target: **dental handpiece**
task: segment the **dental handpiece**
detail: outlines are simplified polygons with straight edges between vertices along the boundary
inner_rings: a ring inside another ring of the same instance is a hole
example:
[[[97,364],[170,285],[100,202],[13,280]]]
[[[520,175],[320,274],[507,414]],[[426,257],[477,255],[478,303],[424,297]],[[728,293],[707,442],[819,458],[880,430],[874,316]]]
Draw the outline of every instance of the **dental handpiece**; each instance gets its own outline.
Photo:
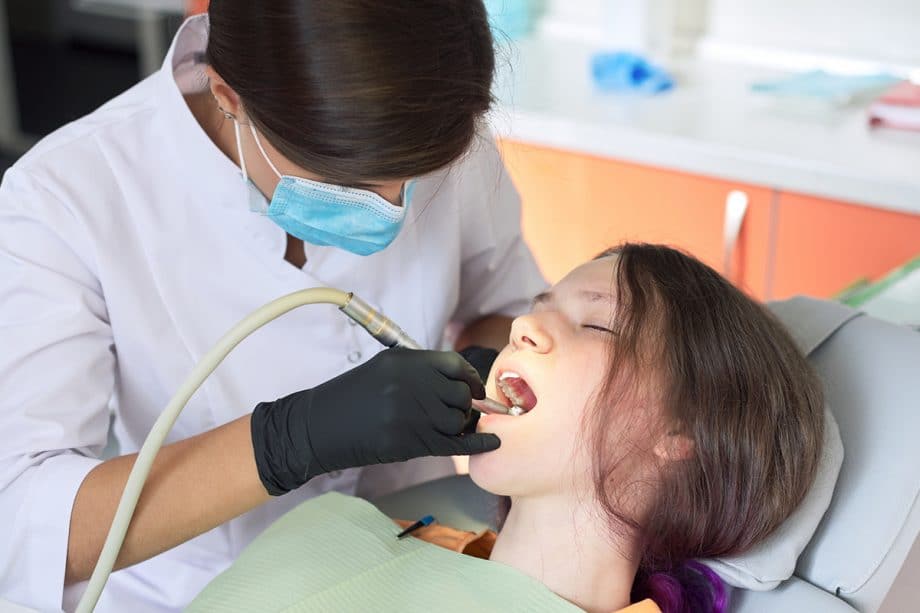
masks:
[[[418,350],[424,348],[415,341],[394,322],[380,313],[356,295],[350,292],[348,301],[339,309],[363,328],[377,340],[386,347],[401,347]],[[484,414],[499,414],[516,416],[522,413],[516,407],[510,408],[490,398],[480,400],[474,399],[472,403],[473,408]]]
[[[523,410],[518,407],[508,407],[488,397],[482,400],[477,400],[475,399],[471,402],[474,408],[484,414],[500,414],[512,416],[519,416],[523,414]]]
[[[397,346],[417,350],[423,348],[415,341],[394,322],[377,311],[367,303],[353,293],[349,293],[347,302],[339,308],[343,312],[383,345],[389,348]]]

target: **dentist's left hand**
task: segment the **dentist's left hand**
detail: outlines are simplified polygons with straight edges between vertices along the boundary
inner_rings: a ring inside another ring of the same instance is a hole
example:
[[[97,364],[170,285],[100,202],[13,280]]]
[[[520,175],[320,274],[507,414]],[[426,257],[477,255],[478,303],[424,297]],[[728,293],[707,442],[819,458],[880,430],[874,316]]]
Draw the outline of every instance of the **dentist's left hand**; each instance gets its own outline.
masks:
[[[402,461],[418,457],[478,454],[497,449],[501,441],[493,434],[464,432],[470,418],[472,399],[485,397],[483,385],[475,369],[457,353],[400,349],[385,350],[366,363],[319,386],[274,401],[257,405],[251,417],[252,440],[259,477],[269,494],[281,495],[302,485],[317,475],[347,468]]]

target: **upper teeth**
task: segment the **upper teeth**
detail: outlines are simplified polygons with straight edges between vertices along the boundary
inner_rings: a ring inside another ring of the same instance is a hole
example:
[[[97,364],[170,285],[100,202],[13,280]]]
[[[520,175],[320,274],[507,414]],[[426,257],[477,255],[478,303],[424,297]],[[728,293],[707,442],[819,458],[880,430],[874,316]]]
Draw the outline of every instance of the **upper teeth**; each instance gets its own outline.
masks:
[[[506,371],[500,376],[499,380],[503,380],[507,379],[514,378],[520,379],[522,377],[520,375],[514,372],[510,371]]]

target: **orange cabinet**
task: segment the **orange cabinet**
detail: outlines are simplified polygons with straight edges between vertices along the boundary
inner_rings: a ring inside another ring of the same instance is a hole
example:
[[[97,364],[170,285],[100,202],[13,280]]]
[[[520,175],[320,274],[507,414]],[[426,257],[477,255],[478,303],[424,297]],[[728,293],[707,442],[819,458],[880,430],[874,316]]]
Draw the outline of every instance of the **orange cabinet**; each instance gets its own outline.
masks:
[[[920,254],[920,216],[893,212],[784,192],[779,198],[775,244],[773,248],[775,273],[772,282],[772,297],[779,299],[798,294],[829,297],[861,278],[876,279],[893,268]]]
[[[627,240],[670,244],[683,249],[723,272],[723,231],[727,195],[733,190],[742,190],[748,195],[749,205],[735,255],[733,280],[752,295],[763,298],[767,284],[768,244],[773,193],[770,189],[750,186],[504,140],[500,145],[506,165],[521,194],[523,206],[523,232],[543,272],[554,283],[575,266],[586,261],[604,249]]]
[[[194,15],[207,12],[209,4],[209,0],[186,0],[185,4],[186,8],[186,15]]]

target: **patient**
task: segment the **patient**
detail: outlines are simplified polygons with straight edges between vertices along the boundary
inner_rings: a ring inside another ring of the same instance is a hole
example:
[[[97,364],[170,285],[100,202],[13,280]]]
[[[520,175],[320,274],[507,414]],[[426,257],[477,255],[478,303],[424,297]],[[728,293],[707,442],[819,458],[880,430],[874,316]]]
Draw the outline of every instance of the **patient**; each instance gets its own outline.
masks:
[[[724,589],[715,573],[690,560],[740,554],[769,535],[801,502],[815,477],[823,434],[823,401],[818,380],[784,329],[765,309],[742,294],[709,267],[673,249],[650,245],[623,245],[578,268],[535,302],[533,313],[515,320],[509,345],[496,360],[487,387],[490,396],[531,409],[525,417],[483,416],[478,429],[496,433],[503,441],[500,450],[470,459],[471,478],[486,490],[511,497],[510,511],[489,557],[541,580],[556,593],[588,611],[611,611],[649,597],[665,612],[724,610]]]
[[[476,561],[541,582],[563,606],[599,613],[618,611],[702,612],[727,610],[725,589],[716,575],[694,559],[738,555],[769,536],[802,500],[815,478],[823,436],[823,402],[819,382],[785,330],[765,309],[742,294],[706,265],[668,247],[626,244],[579,267],[535,301],[532,313],[514,320],[511,341],[495,361],[487,386],[489,397],[529,410],[524,416],[484,415],[477,429],[498,434],[502,448],[470,459],[470,476],[482,488],[511,499],[498,538],[433,527],[415,533],[419,538],[492,561]],[[400,605],[403,610],[420,610],[408,588]],[[439,566],[461,565],[468,557],[451,554]]]

